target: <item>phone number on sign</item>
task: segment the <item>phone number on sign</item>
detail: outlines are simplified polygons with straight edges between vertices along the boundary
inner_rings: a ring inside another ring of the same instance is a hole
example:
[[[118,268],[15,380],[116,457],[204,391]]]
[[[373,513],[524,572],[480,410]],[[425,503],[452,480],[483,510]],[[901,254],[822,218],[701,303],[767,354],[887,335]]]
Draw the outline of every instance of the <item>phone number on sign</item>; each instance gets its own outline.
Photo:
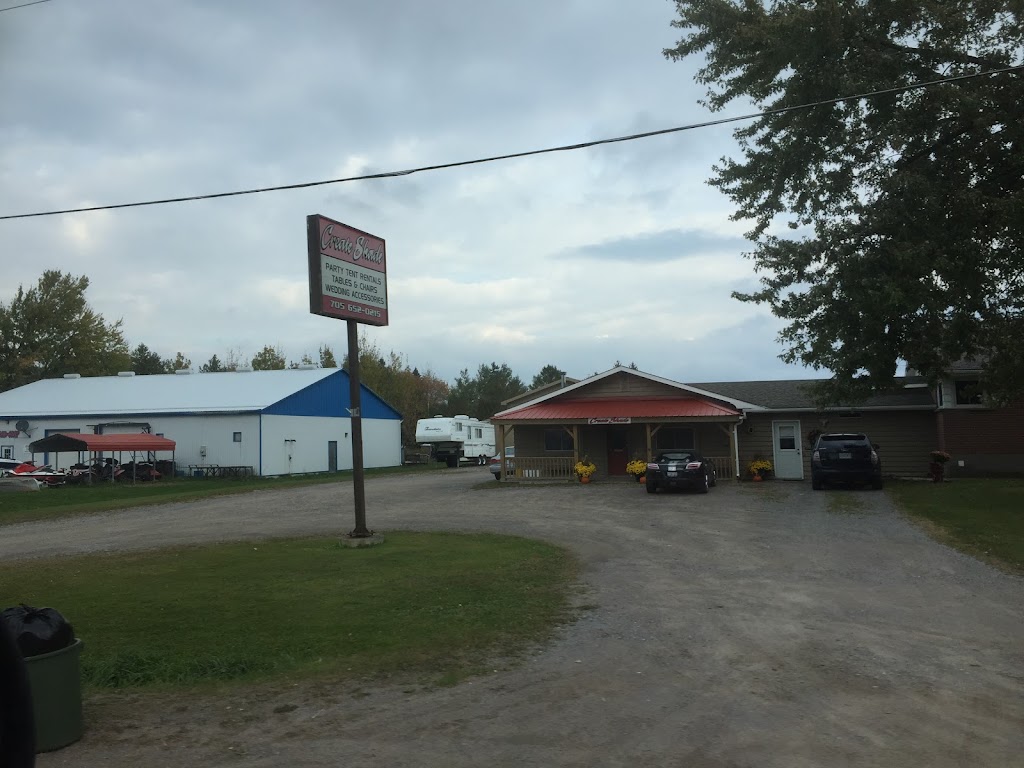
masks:
[[[331,300],[330,305],[332,309],[346,310],[353,313],[366,315],[366,316],[379,318],[382,316],[380,311],[372,308],[367,308],[357,305],[349,304],[342,302]]]

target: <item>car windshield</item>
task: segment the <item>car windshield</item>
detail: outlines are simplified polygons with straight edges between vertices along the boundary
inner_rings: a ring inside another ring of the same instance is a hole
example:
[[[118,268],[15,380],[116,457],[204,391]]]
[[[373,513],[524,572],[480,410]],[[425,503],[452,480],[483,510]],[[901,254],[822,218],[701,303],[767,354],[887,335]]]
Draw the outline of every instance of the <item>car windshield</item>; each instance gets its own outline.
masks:
[[[661,454],[657,459],[657,463],[672,462],[678,462],[689,461],[694,458],[694,454],[687,452],[670,452]]]
[[[862,441],[866,441],[866,436],[862,433],[845,433],[841,434],[828,434],[820,436],[823,443],[828,442],[839,442]]]

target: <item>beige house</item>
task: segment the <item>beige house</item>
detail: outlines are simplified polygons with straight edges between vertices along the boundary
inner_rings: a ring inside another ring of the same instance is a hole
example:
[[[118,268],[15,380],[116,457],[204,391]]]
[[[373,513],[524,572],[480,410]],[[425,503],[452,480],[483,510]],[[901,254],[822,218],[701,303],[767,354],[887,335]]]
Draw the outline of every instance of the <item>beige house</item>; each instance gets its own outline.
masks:
[[[814,431],[864,431],[877,445],[886,475],[920,475],[926,470],[928,453],[937,446],[935,407],[930,390],[915,380],[904,380],[900,389],[874,398],[854,408],[840,407],[822,410],[815,406],[807,380],[683,384],[622,366],[518,403],[492,417],[500,454],[511,443],[510,436],[515,429],[515,471],[505,479],[572,479],[572,465],[585,456],[598,466],[598,477],[624,477],[626,463],[632,459],[649,459],[665,449],[693,449],[714,460],[720,478],[745,476],[747,465],[757,457],[771,460],[776,478],[798,480],[810,476],[810,444]]]

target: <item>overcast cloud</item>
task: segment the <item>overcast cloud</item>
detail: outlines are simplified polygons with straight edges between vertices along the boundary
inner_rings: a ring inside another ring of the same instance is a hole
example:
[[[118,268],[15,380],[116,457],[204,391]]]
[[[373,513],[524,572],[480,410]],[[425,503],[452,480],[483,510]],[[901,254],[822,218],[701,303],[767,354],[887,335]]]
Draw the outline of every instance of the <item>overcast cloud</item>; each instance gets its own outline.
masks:
[[[390,327],[366,330],[379,347],[406,355],[411,365],[449,379],[482,363],[506,362],[526,381],[549,362],[580,378],[621,361],[681,381],[799,378],[817,374],[778,361],[777,322],[765,308],[739,303],[729,295],[757,284],[729,201],[705,183],[715,160],[736,150],[728,127],[715,127],[622,144],[410,176],[203,202],[0,222],[4,302],[50,267],[91,277],[88,299],[108,320],[122,318],[129,344],[144,343],[167,358],[181,350],[196,366],[231,349],[247,358],[267,344],[281,347],[291,361],[325,343],[344,354],[345,323],[309,315],[304,216],[316,212],[380,236],[387,242]],[[259,187],[440,163],[680,125],[707,119],[693,63],[671,63],[660,54],[678,38],[668,0],[600,0],[503,2],[384,0],[370,3],[317,1],[55,0],[0,15],[0,213],[8,214]]]

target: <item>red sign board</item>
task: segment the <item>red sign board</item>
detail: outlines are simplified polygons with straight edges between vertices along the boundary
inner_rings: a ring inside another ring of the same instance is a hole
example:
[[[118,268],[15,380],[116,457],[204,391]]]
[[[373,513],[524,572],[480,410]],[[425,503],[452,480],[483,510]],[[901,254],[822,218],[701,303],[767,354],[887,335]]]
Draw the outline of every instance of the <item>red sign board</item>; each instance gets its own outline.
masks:
[[[379,326],[388,326],[388,316],[385,241],[381,238],[319,215],[308,215],[307,220],[307,240],[309,267],[310,313]]]

